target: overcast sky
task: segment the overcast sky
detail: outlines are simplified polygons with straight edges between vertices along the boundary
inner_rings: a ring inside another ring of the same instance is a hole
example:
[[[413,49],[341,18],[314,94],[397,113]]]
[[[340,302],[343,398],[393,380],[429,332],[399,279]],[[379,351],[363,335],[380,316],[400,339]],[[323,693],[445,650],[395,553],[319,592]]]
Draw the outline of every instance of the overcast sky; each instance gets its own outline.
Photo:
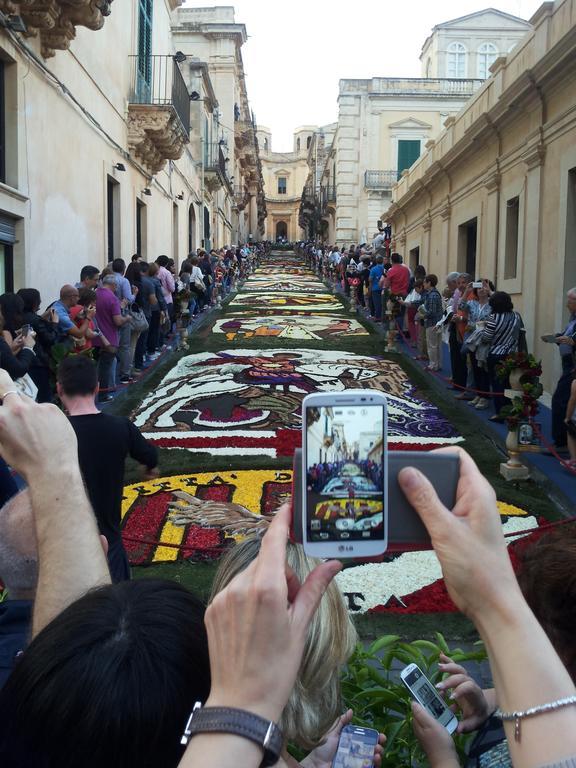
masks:
[[[434,25],[489,7],[489,1],[485,4],[476,0],[436,0],[435,4],[420,0],[353,0],[345,3],[337,0],[238,0],[233,3],[220,0],[221,5],[235,5],[237,22],[246,24],[249,40],[242,49],[249,99],[258,122],[272,129],[273,151],[290,151],[292,147],[292,131],[298,126],[306,124],[319,125],[335,121],[337,117],[338,80],[344,78],[399,77],[419,77],[421,73],[419,55],[423,44]],[[501,0],[492,7],[528,20],[542,3],[536,0]],[[211,3],[185,0],[187,6],[202,7]]]

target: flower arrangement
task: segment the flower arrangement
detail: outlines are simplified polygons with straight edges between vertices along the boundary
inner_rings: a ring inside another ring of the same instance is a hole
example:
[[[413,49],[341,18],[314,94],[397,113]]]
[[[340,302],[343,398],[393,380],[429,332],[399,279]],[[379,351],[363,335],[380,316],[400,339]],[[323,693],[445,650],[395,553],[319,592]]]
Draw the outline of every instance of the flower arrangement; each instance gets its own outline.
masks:
[[[521,379],[528,378],[538,378],[542,373],[541,361],[537,361],[533,355],[524,353],[514,353],[509,355],[497,365],[496,370],[498,378],[503,379],[507,379],[513,371],[518,370],[522,371]]]

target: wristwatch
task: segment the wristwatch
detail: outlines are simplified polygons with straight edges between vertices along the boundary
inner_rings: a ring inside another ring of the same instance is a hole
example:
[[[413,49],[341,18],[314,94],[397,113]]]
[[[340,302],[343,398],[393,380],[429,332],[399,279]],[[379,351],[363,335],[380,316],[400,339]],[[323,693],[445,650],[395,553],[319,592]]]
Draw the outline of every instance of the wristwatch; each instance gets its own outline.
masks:
[[[273,722],[245,710],[228,707],[212,707],[202,708],[201,702],[196,702],[188,720],[181,741],[181,745],[187,745],[191,737],[199,733],[229,733],[249,739],[259,745],[264,750],[264,757],[259,768],[264,768],[275,765],[279,759],[283,744],[283,736],[279,727]]]

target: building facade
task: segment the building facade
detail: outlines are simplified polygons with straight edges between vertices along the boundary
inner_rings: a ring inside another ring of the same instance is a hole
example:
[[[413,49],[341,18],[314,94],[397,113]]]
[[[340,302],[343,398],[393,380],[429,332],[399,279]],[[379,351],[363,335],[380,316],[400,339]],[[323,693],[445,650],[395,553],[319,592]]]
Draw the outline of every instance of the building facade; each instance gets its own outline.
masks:
[[[496,52],[507,51],[531,29],[530,22],[490,9],[436,26],[425,43],[421,54],[423,78],[395,78],[377,77],[366,80],[342,79],[339,85],[338,120],[322,177],[322,189],[319,193],[308,184],[303,200],[303,223],[310,235],[343,246],[372,241],[383,211],[391,199],[392,188],[404,171],[414,163],[423,151],[440,133],[446,120],[456,115],[482,84],[486,76],[479,74],[480,51],[490,51],[487,61]],[[452,50],[456,44],[463,49],[453,59]]]
[[[499,56],[508,54],[521,39],[532,29],[528,21],[492,8],[488,8],[435,26],[424,44],[420,55],[421,67],[421,76],[425,78],[472,78],[484,80],[490,75],[489,68]]]
[[[393,226],[394,247],[413,264],[418,262],[441,277],[451,270],[467,271],[478,278],[494,279],[498,288],[511,294],[516,309],[522,314],[527,331],[529,349],[543,361],[545,387],[552,389],[560,370],[556,346],[542,343],[541,335],[562,331],[566,321],[565,292],[576,285],[576,33],[576,0],[559,0],[555,3],[544,3],[530,21],[534,28],[509,54],[494,61],[490,77],[459,114],[447,120],[443,131],[393,189],[393,203],[380,214]]]
[[[46,302],[55,299],[62,284],[77,281],[81,265],[92,264],[101,268],[114,257],[128,259],[135,251],[151,261],[164,252],[180,263],[190,249],[203,245],[223,245],[257,227],[257,210],[253,210],[254,224],[241,220],[229,169],[236,167],[234,113],[232,139],[221,143],[221,108],[209,54],[203,61],[183,53],[173,33],[181,0],[143,0],[108,3],[25,0],[0,0],[0,11],[12,14],[0,35],[0,292],[26,287],[39,287]],[[243,184],[253,175],[243,168],[234,183]],[[236,86],[240,110],[247,104],[240,85]],[[244,77],[236,53],[236,82]],[[214,158],[214,145],[223,150]],[[257,154],[254,130],[253,153]]]
[[[264,236],[266,240],[275,241],[281,239],[292,241],[300,240],[305,236],[300,224],[299,213],[302,194],[309,172],[307,161],[308,154],[317,126],[303,126],[296,129],[293,135],[293,152],[273,152],[272,147],[272,136],[270,130],[264,126],[258,126],[257,132],[264,184],[267,215]]]

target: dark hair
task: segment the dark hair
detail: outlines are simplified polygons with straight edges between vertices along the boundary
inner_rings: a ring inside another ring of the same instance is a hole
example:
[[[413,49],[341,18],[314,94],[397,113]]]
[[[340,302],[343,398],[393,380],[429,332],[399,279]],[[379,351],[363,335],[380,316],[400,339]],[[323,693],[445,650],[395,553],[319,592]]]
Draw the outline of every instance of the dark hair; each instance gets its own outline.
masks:
[[[134,253],[131,258],[131,262],[137,262],[140,258],[140,254],[138,253]]]
[[[13,293],[5,293],[0,296],[0,308],[4,322],[4,328],[13,334],[22,327],[23,319],[22,315],[24,311],[24,302],[21,296]]]
[[[85,288],[80,288],[79,293],[78,304],[85,307],[95,304],[97,295],[95,289]]]
[[[157,257],[156,262],[160,267],[165,267],[167,266],[169,262],[169,258],[165,255],[161,255]]]
[[[489,304],[495,314],[500,314],[514,311],[513,310],[513,304],[510,296],[508,293],[501,291],[497,291],[489,298]]]
[[[40,292],[34,288],[23,288],[18,290],[17,295],[23,300],[23,312],[36,312],[40,306],[41,300]]]
[[[425,282],[429,282],[433,287],[436,287],[438,283],[438,277],[434,274],[427,274],[425,278]]]
[[[58,366],[57,377],[65,395],[70,396],[78,396],[91,395],[96,389],[98,385],[98,380],[97,367],[92,359],[84,355],[69,355],[62,360]]]
[[[522,591],[530,607],[562,659],[573,680],[576,680],[576,650],[574,644],[576,633],[576,525],[569,524],[519,548],[519,563],[518,580]]]
[[[402,256],[398,253],[395,252],[391,254],[391,262],[395,264],[401,264],[402,262]]]
[[[202,603],[176,582],[145,578],[106,586],[89,592],[63,611],[35,638],[20,660],[0,695],[0,710],[3,726],[0,741],[0,762],[4,765],[26,765],[44,768],[76,768],[80,761],[83,768],[97,768],[117,766],[124,768],[176,768],[184,750],[180,743],[180,737],[195,701],[206,701],[210,686],[209,662]]]
[[[181,268],[180,274],[181,273],[187,273],[191,274],[192,272],[192,264],[188,263],[184,263]]]
[[[81,270],[80,275],[80,282],[82,282],[86,279],[90,279],[94,277],[101,272],[97,267],[89,265],[85,265]]]
[[[424,279],[426,276],[426,268],[421,264],[419,264],[415,267],[414,272],[414,277]]]
[[[112,268],[113,272],[122,274],[125,272],[126,266],[125,261],[121,258],[115,258],[112,263]]]
[[[147,274],[149,270],[149,264],[143,261],[138,263],[141,274]]]

